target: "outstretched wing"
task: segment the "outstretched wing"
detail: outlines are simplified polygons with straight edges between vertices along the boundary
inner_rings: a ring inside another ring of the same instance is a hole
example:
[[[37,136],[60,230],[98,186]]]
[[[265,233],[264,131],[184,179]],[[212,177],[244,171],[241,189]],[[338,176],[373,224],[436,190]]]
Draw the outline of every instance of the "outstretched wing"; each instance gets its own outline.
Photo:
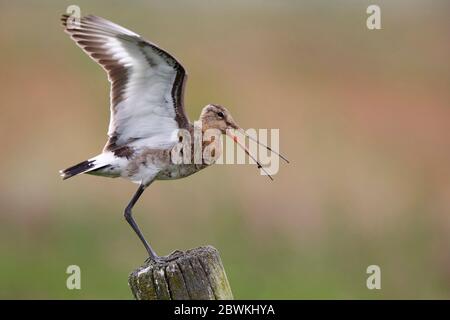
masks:
[[[118,150],[130,142],[143,139],[154,146],[163,146],[172,142],[177,137],[174,133],[180,128],[188,128],[189,121],[184,109],[183,96],[187,75],[182,65],[168,53],[152,43],[145,40],[135,33],[105,19],[91,15],[83,17],[77,21],[64,14],[62,19],[65,30],[71,37],[90,57],[101,65],[106,71],[111,84],[110,101],[111,116],[108,133],[109,139],[104,150],[113,151]]]

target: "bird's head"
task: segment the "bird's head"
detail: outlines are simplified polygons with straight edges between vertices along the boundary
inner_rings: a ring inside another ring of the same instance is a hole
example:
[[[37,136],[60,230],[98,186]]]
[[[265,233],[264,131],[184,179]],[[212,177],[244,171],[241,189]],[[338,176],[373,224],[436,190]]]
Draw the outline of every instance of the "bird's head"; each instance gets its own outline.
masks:
[[[225,135],[227,129],[240,129],[232,117],[229,111],[225,107],[218,105],[208,104],[210,105],[205,106],[202,111],[200,117],[202,124],[202,129],[205,130],[212,129],[216,129],[220,130]]]
[[[274,153],[287,162],[290,162],[285,157],[263,144],[253,137],[249,135],[241,128],[237,125],[230,113],[224,106],[209,104],[203,108],[200,117],[203,132],[209,129],[214,129],[218,130],[223,134],[228,135],[234,142],[236,144],[243,149],[248,156],[264,171],[264,169],[254,155],[250,153],[245,144],[245,137],[246,137],[254,141],[264,148]],[[244,140],[241,141],[236,134],[238,132],[244,136]],[[270,179],[273,178],[266,172]]]

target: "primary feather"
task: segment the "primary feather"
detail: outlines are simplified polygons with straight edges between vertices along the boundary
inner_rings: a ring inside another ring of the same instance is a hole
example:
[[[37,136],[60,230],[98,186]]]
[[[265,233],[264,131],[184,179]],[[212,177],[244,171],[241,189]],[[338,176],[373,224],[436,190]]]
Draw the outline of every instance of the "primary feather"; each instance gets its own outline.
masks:
[[[91,58],[97,62],[106,70],[111,86],[110,98],[111,102],[110,108],[111,112],[108,134],[109,138],[104,150],[115,152],[130,142],[142,143],[148,146],[163,147],[171,145],[176,139],[176,135],[178,128],[189,128],[189,120],[185,112],[183,98],[184,87],[187,76],[184,68],[177,60],[165,51],[131,31],[105,19],[91,15],[81,18],[79,22],[71,24],[68,15],[64,15],[62,19],[65,30],[71,37]]]

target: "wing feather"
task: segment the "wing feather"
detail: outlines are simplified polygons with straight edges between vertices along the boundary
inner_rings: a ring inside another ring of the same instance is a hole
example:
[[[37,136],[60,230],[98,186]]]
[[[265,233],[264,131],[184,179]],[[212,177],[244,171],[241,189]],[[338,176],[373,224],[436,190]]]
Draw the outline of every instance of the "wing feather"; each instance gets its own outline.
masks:
[[[184,108],[184,89],[187,77],[184,67],[171,55],[151,42],[145,40],[135,33],[112,22],[99,17],[90,15],[81,18],[78,23],[71,24],[68,15],[63,15],[62,19],[65,30],[71,37],[89,56],[103,67],[107,73],[111,86],[110,96],[111,106],[111,115],[108,133],[109,139],[104,150],[111,151],[123,148],[128,143],[142,139],[155,146],[163,146],[172,143],[176,136],[175,132],[181,128],[188,128],[190,124]]]

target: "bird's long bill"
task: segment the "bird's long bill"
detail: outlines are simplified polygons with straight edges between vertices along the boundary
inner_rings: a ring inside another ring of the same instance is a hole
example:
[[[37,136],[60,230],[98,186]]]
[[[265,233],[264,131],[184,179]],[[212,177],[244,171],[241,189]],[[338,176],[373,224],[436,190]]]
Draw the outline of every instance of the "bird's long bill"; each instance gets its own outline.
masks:
[[[226,133],[238,146],[242,148],[249,157],[257,164],[258,168],[262,170],[273,182],[273,178],[265,169],[260,163],[249,151],[244,144],[240,142],[238,137],[231,132],[231,130],[227,130]],[[245,135],[244,136],[248,137],[256,142],[260,145],[267,148],[268,150],[272,151],[271,149],[266,146],[248,135],[241,129],[237,130]],[[279,154],[275,152],[275,153],[279,155]]]
[[[234,142],[235,143],[244,150],[247,155],[254,161],[255,161],[258,166],[258,169],[261,169],[273,182],[273,178],[272,177],[261,164],[250,152],[245,145],[240,142],[238,137],[233,134],[230,130],[227,130],[227,136],[229,136]]]
[[[265,148],[269,151],[274,153],[287,163],[289,163],[289,160],[281,154],[268,146],[260,142],[260,141],[249,135],[242,129],[237,130],[244,135],[246,137],[255,142],[259,145]]]

